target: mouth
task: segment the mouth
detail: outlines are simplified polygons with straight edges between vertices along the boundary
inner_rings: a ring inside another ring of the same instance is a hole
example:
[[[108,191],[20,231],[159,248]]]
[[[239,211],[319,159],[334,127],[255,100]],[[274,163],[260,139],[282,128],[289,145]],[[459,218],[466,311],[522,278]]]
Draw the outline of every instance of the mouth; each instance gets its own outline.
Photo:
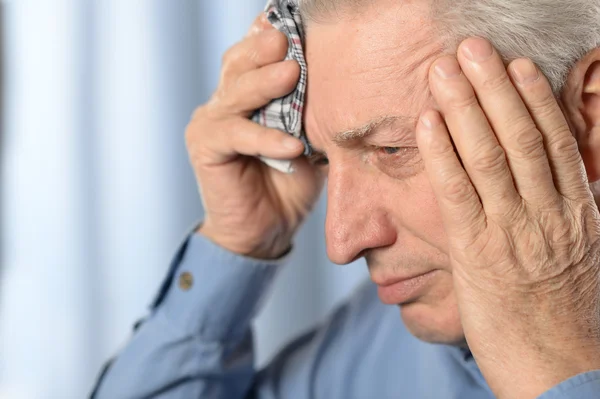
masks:
[[[380,299],[384,304],[393,305],[399,305],[414,300],[423,294],[426,289],[428,284],[437,274],[438,270],[433,270],[426,273],[419,275],[400,278],[389,279],[381,282],[375,282],[378,286],[378,295]]]

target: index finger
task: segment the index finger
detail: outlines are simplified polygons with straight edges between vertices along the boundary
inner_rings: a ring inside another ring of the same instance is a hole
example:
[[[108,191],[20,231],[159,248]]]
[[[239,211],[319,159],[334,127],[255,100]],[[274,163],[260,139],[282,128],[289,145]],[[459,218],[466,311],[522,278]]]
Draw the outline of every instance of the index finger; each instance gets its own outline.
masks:
[[[280,31],[274,29],[272,30],[262,31],[254,35],[249,36],[226,51],[223,57],[222,79],[226,79],[232,77],[237,77],[249,71],[284,60],[286,56],[289,46],[287,37]]]

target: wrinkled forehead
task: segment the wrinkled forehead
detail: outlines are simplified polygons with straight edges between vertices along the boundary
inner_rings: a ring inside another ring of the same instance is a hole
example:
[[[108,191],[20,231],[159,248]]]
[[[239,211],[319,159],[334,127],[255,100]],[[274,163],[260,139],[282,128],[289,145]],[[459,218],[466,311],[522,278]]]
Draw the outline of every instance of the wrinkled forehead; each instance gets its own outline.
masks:
[[[380,1],[378,7],[368,7],[359,15],[349,15],[330,23],[309,23],[306,38],[306,56],[308,67],[308,79],[305,127],[310,140],[317,145],[320,140],[314,136],[333,135],[337,131],[348,130],[384,115],[405,115],[417,112],[416,108],[429,97],[427,80],[429,65],[441,52],[442,46],[432,31],[425,2],[392,2]]]

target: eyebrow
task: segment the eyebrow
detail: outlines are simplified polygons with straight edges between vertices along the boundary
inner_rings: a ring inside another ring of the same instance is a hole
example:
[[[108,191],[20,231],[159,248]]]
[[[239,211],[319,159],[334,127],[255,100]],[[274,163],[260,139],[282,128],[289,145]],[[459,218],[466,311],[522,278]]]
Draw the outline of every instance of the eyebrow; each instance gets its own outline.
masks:
[[[336,134],[333,139],[334,143],[341,146],[346,145],[351,142],[358,141],[363,139],[373,134],[383,128],[391,126],[398,122],[405,124],[416,124],[417,118],[402,116],[383,116],[373,120],[360,127],[341,132]]]

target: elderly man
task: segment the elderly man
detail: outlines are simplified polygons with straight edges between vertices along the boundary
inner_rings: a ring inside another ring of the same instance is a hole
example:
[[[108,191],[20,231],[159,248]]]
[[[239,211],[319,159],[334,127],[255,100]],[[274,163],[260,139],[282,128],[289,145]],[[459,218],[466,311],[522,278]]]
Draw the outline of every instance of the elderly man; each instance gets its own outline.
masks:
[[[297,62],[284,60],[288,41],[262,17],[257,19],[248,36],[225,55],[221,84],[212,99],[197,110],[185,136],[207,215],[203,223],[181,249],[149,317],[137,329],[132,341],[106,370],[95,391],[98,398],[493,398],[600,399],[600,216],[593,189],[600,176],[600,12],[599,0],[351,0],[308,0],[300,5],[306,26],[306,56],[309,75],[304,123],[315,155],[303,158],[300,140],[250,122],[252,111],[292,91],[299,77]],[[327,182],[326,242],[330,260],[343,265],[365,256],[372,279],[320,327],[290,344],[264,371],[253,370],[250,322],[290,247],[294,235]],[[255,155],[294,160],[295,174],[285,175],[258,162]]]

